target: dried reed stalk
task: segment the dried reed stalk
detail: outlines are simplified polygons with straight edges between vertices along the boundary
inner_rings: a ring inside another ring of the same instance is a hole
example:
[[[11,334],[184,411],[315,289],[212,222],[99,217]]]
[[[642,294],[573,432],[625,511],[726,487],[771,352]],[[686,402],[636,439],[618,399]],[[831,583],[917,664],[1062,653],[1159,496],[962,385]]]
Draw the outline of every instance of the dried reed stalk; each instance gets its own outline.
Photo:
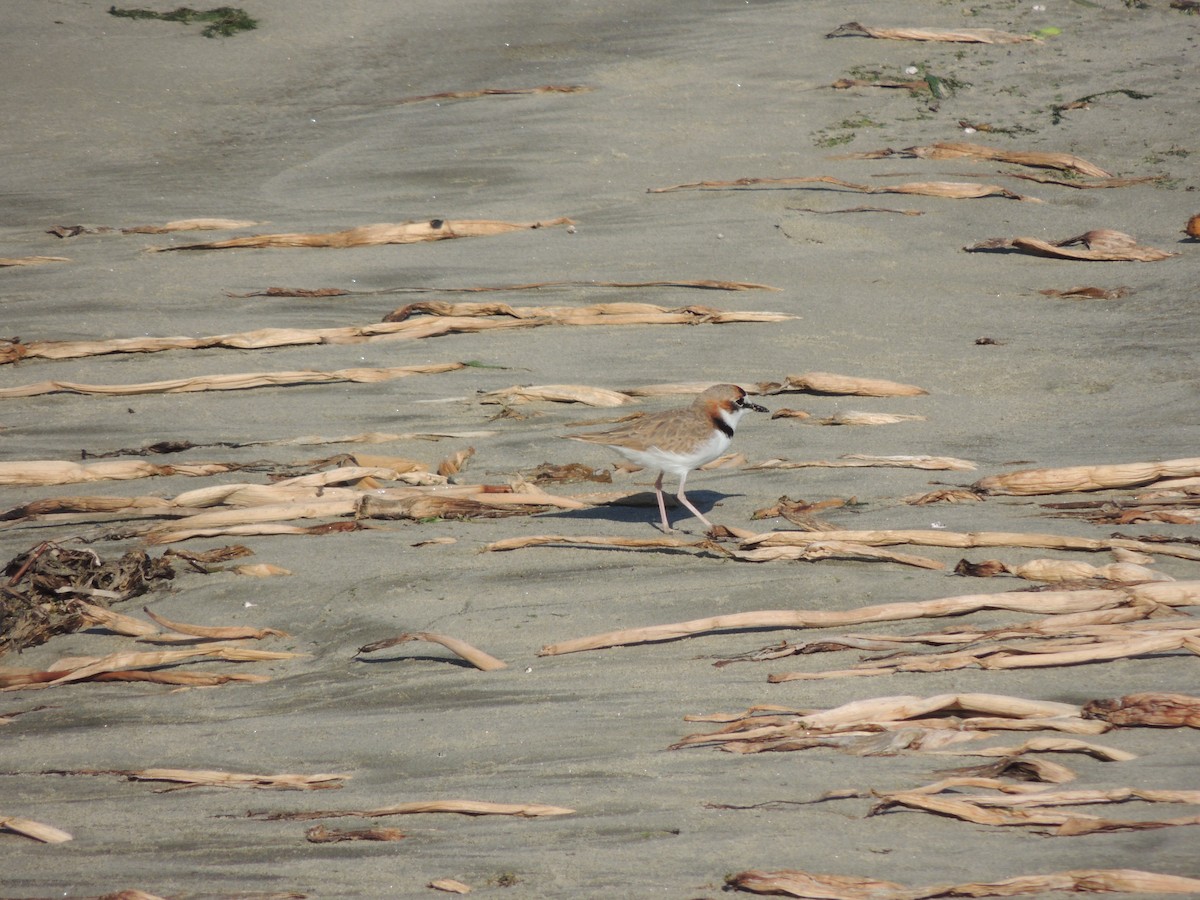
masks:
[[[694,305],[675,308],[640,302],[612,302],[578,306],[515,307],[501,302],[470,302],[420,301],[397,308],[383,318],[384,323],[399,323],[423,315],[439,318],[508,318],[554,324],[586,325],[591,324],[685,324],[701,323],[776,322],[794,319],[792,315],[772,312],[728,311],[706,306]]]
[[[249,577],[256,577],[263,578],[268,577],[289,576],[293,574],[290,570],[270,564],[248,564],[233,567],[231,571],[238,575]]]
[[[1106,189],[1119,188],[1162,181],[1165,176],[1157,175],[1134,177],[1121,177],[1105,178],[1086,181],[1071,179],[1054,178],[1049,176],[1014,172],[1008,174],[1012,177],[1035,182],[1041,184],[1049,184],[1082,190],[1091,189]]]
[[[829,468],[874,467],[913,468],[927,470],[941,470],[970,471],[976,469],[976,464],[970,461],[949,457],[915,456],[870,456],[862,454],[848,454],[835,461],[827,460],[794,461],[782,459],[770,459],[747,466],[750,470],[771,469],[786,469],[820,467]]]
[[[1200,458],[1184,458],[1172,460],[1025,470],[985,477],[971,486],[975,490],[991,494],[1024,496],[1106,490],[1145,486],[1166,479],[1200,477]]]
[[[1052,583],[1069,583],[1090,580],[1135,584],[1151,581],[1173,581],[1173,577],[1138,564],[1117,562],[1095,567],[1085,562],[1054,559],[1039,559],[1020,564],[1005,564],[997,560],[992,560],[979,564],[969,563],[964,559],[955,570],[956,574],[987,577],[1008,574],[1028,580]]]
[[[1107,634],[1095,634],[1079,638],[1045,638],[1028,640],[1018,644],[990,644],[947,652],[900,656],[860,663],[849,669],[818,672],[795,672],[769,675],[768,682],[774,684],[800,680],[817,680],[853,676],[940,672],[969,668],[979,668],[987,670],[1061,666],[1168,654],[1183,650],[1200,656],[1200,623],[1186,630],[1180,629],[1130,633],[1116,626]]]
[[[750,709],[742,715],[715,718],[726,723],[715,731],[687,735],[668,749],[707,745],[730,752],[747,753],[788,751],[830,746],[861,754],[891,753],[899,749],[931,749],[912,742],[930,731],[946,731],[954,744],[973,732],[1049,730],[1079,734],[1101,734],[1109,726],[1084,719],[1078,706],[983,693],[963,693],[921,697],[909,695],[872,698],[821,711],[774,712],[767,710],[765,715]],[[888,736],[876,741],[881,732],[895,732],[895,742]]]
[[[956,884],[939,884],[914,888],[895,883],[851,876],[818,874],[797,870],[762,871],[747,870],[729,877],[726,882],[730,887],[759,894],[779,894],[803,898],[824,898],[828,900],[923,900],[940,897],[1008,897],[1024,894],[1093,892],[1160,893],[1200,893],[1200,880],[1131,869],[1097,869],[1093,868],[1015,877],[996,882]]]
[[[926,416],[914,414],[892,414],[879,412],[857,411],[847,410],[826,418],[815,420],[815,424],[832,426],[836,425],[853,426],[874,426],[890,424],[896,424],[907,421],[926,421]],[[772,418],[779,417],[777,412]]]
[[[269,813],[261,812],[249,812],[248,817],[272,821],[285,820],[306,820],[345,817],[359,817],[368,818],[401,815],[435,813],[449,813],[473,816],[502,815],[530,818],[573,814],[575,810],[567,808],[540,804],[507,804],[482,801],[460,800],[441,800],[437,801],[421,801],[402,803],[391,806],[362,810],[336,810]]]
[[[627,394],[618,391],[581,385],[552,385],[518,386],[488,392],[478,395],[479,402],[486,404],[496,404],[511,405],[537,401],[563,403],[579,403],[594,407],[609,408],[634,403],[634,399]]]
[[[425,641],[439,644],[480,670],[491,671],[507,668],[506,663],[463,641],[443,635],[429,632],[404,633],[398,636],[373,642],[359,648],[359,653],[368,653],[413,641]]]
[[[970,142],[939,142],[929,145],[908,147],[898,151],[886,150],[871,154],[856,154],[855,156],[878,158],[892,155],[939,160],[962,158],[987,160],[1039,168],[1047,168],[1074,172],[1091,178],[1109,178],[1111,173],[1084,159],[1067,153],[1007,150]]]
[[[7,831],[24,836],[43,843],[62,843],[73,839],[71,834],[52,826],[29,819],[11,816],[0,815],[0,830]]]
[[[1128,751],[1071,738],[1058,738],[1041,737],[1027,740],[1018,745],[1007,747],[994,747],[974,749],[962,749],[954,752],[958,755],[992,756],[997,757],[1015,757],[1030,753],[1054,752],[1063,753],[1080,753],[1101,761],[1111,762],[1132,760],[1138,758],[1137,754]],[[1081,712],[1087,718],[1086,705]]]
[[[84,775],[88,776],[111,775],[123,777],[130,781],[167,782],[183,787],[199,786],[280,790],[308,790],[341,789],[345,780],[354,776],[342,773],[324,773],[311,775],[295,774],[283,774],[269,775],[234,773],[215,770],[198,770],[158,768],[139,770],[79,769],[73,770],[46,770],[41,774],[64,775]]]
[[[152,353],[176,350],[223,348],[246,350],[269,349],[283,346],[342,345],[431,338],[454,334],[469,334],[501,329],[552,326],[722,324],[779,322],[796,318],[788,314],[748,311],[724,311],[702,306],[670,308],[648,304],[622,303],[595,304],[589,307],[513,307],[502,304],[424,302],[395,310],[380,323],[312,329],[272,328],[199,337],[141,337],[91,341],[60,341],[0,342],[0,365],[30,358],[67,359],[126,353]]]
[[[1200,697],[1171,693],[1144,692],[1113,699],[1102,699],[1091,701],[1083,706],[1084,717],[1100,719],[1116,726],[1187,727],[1200,728]]]
[[[206,391],[241,390],[263,387],[342,383],[378,383],[407,376],[437,374],[464,369],[467,364],[455,362],[384,368],[355,368],[323,372],[315,371],[265,372],[191,377],[144,383],[117,385],[97,385],[58,381],[45,381],[0,390],[0,399],[11,399],[56,393],[119,396]]]
[[[39,689],[86,680],[127,680],[160,681],[164,683],[204,683],[210,676],[187,677],[187,673],[147,672],[141,670],[145,667],[162,667],[195,660],[221,659],[227,661],[272,661],[297,658],[307,654],[289,652],[256,650],[230,646],[218,646],[176,650],[147,652],[135,651],[115,653],[101,658],[83,658],[60,661],[48,671],[0,670],[0,691]],[[262,676],[216,676],[224,681],[257,679]]]
[[[27,343],[0,343],[0,365],[30,358],[63,359],[81,358],[115,354],[142,353],[218,348],[249,350],[267,349],[286,346],[337,345],[423,339],[454,334],[478,333],[495,330],[532,327],[548,323],[537,321],[502,321],[460,317],[436,319],[425,319],[404,323],[380,323],[313,329],[285,328],[267,328],[246,332],[195,337],[142,337],[84,341],[31,341]]]
[[[977,824],[996,826],[1049,826],[1053,829],[1044,833],[1058,836],[1075,836],[1095,833],[1144,830],[1200,824],[1200,815],[1161,820],[1122,821],[1076,812],[1061,813],[1041,811],[1031,808],[1046,805],[1073,805],[1081,802],[1096,803],[1126,802],[1132,799],[1140,799],[1149,802],[1198,802],[1200,791],[1142,791],[1131,789],[1118,789],[1113,791],[1066,791],[1017,797],[1007,796],[976,796],[951,798],[915,791],[879,792],[880,800],[867,815],[872,816],[900,808],[929,812]]]
[[[624,289],[665,287],[728,291],[749,291],[753,290],[780,291],[777,287],[758,283],[702,279],[698,280],[663,280],[640,282],[622,282],[591,280],[554,281],[490,286],[450,287],[412,286],[363,291],[344,290],[339,288],[299,289],[273,287],[260,291],[242,294],[228,294],[236,298],[265,297],[322,297],[417,293],[481,293],[515,291],[532,291],[565,287],[610,288]]]
[[[464,883],[454,879],[444,878],[440,878],[430,882],[428,888],[439,890],[450,893],[466,894],[471,892],[471,887]]]
[[[1041,199],[1017,194],[1001,186],[972,183],[950,182],[916,182],[884,186],[875,186],[848,182],[832,176],[798,176],[779,178],[764,178],[748,177],[727,181],[706,181],[685,183],[664,187],[647,189],[647,193],[663,193],[687,190],[706,190],[737,189],[762,185],[775,187],[811,184],[829,184],[855,192],[869,194],[897,194],[927,196],[951,199],[976,199],[995,196],[1022,201],[1041,203]]]
[[[1041,549],[1104,552],[1123,549],[1200,561],[1200,550],[1181,544],[1160,543],[1120,538],[1105,539],[1038,533],[994,532],[953,532],[941,530],[883,530],[868,531],[799,532],[795,531],[770,532],[754,536],[743,541],[739,549],[747,550],[757,547],[784,546],[801,546],[816,541],[846,541],[877,546],[907,544],[965,549],[984,547],[1023,547]]]
[[[305,831],[306,840],[312,843],[331,843],[362,840],[375,841],[396,841],[404,839],[406,835],[397,829],[389,828],[373,828],[346,830],[334,830],[321,825],[315,825]]]
[[[850,36],[862,36],[880,39],[916,41],[980,43],[991,44],[1008,44],[1026,42],[1041,43],[1040,37],[1030,34],[1019,34],[990,29],[957,29],[879,28],[865,26],[857,22],[850,22],[839,26],[825,36],[828,38]]]
[[[780,610],[730,614],[677,623],[616,631],[544,646],[538,655],[547,656],[632,644],[667,641],[714,632],[754,629],[789,629],[842,627],[864,623],[955,616],[986,609],[998,609],[1056,615],[1148,603],[1166,606],[1200,605],[1200,581],[1135,585],[1108,590],[1017,592],[957,596],[926,601],[891,603],[844,611],[802,610]]]
[[[82,601],[76,601],[75,606],[81,613],[85,622],[89,625],[100,626],[115,634],[136,637],[144,637],[160,633],[158,628],[147,622],[114,611],[107,608],[86,603]]]
[[[989,239],[963,248],[969,252],[1011,250],[1034,255],[1062,259],[1090,261],[1158,261],[1172,257],[1178,254],[1136,244],[1136,239],[1127,234],[1109,229],[1094,229],[1083,234],[1058,241],[1050,242],[1031,237],[1001,238]],[[1076,249],[1075,245],[1082,245],[1083,249]]]
[[[150,609],[143,607],[143,611],[155,622],[181,636],[189,638],[201,638],[207,640],[259,640],[269,637],[287,637],[289,633],[271,628],[255,628],[247,626],[202,626],[176,622],[154,613]]]
[[[426,95],[409,96],[393,101],[397,105],[446,100],[474,99],[483,97],[540,94],[565,94],[589,92],[594,89],[585,85],[558,85],[548,84],[529,88],[492,88],[458,91],[449,91]]]
[[[918,386],[881,379],[867,378],[824,372],[810,372],[800,375],[788,375],[783,384],[761,384],[756,392],[764,395],[769,394],[797,392],[819,394],[882,397],[904,396],[909,397],[925,395],[929,392]]]
[[[0,485],[56,485],[115,480],[130,480],[151,477],[187,476],[200,477],[231,472],[244,468],[243,464],[210,462],[169,465],[160,465],[138,460],[105,461],[92,463],[79,463],[63,460],[34,460],[24,461],[0,462]],[[93,498],[98,509],[105,502],[100,498]]]
[[[520,223],[489,220],[452,220],[434,219],[420,222],[382,223],[355,227],[341,231],[324,233],[290,233],[253,235],[220,241],[155,248],[156,252],[191,250],[248,248],[290,248],[299,247],[344,248],[425,242],[467,237],[489,236],[518,231],[574,224],[569,218],[561,217],[550,220]]]
[[[107,226],[61,225],[48,229],[47,233],[60,238],[70,238],[85,234],[161,234],[186,231],[223,230],[253,227],[266,223],[253,220],[238,220],[222,218],[200,218],[175,220],[161,225],[150,224],[121,227]]]
[[[13,267],[43,265],[58,262],[70,262],[71,260],[65,257],[43,256],[26,256],[28,257],[10,258],[6,258],[0,257],[0,268],[7,267]]]

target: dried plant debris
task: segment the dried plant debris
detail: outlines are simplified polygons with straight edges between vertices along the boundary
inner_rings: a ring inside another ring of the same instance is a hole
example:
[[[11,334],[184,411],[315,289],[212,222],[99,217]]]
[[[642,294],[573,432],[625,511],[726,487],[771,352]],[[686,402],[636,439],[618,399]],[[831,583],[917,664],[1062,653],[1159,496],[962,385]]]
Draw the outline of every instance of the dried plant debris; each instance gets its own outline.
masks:
[[[1122,299],[1134,293],[1133,289],[1127,286],[1121,286],[1116,288],[1108,289],[1092,286],[1076,286],[1064,290],[1050,289],[1042,289],[1037,292],[1045,296],[1072,299],[1094,299],[1109,300]]]
[[[955,574],[972,577],[991,577],[1010,575],[1028,580],[1052,583],[1068,583],[1077,585],[1086,582],[1095,582],[1099,586],[1105,586],[1110,583],[1142,583],[1150,581],[1173,581],[1170,576],[1136,563],[1120,561],[1098,566],[1079,561],[1056,559],[1038,559],[1016,564],[1007,564],[997,560],[988,560],[976,563],[963,559],[955,568]]]
[[[73,225],[52,227],[45,232],[60,238],[70,238],[82,235],[107,234],[162,234],[187,231],[226,230],[254,227],[265,223],[253,220],[240,220],[217,218],[192,218],[172,221],[159,225],[150,224],[122,227]]]
[[[270,637],[287,637],[288,633],[277,629],[269,628],[257,628],[250,626],[205,626],[178,622],[154,613],[147,608],[142,608],[146,615],[156,623],[172,632],[165,635],[155,635],[155,641],[164,642],[223,640],[260,640]]]
[[[989,494],[1027,496],[1107,490],[1168,484],[1171,480],[1200,477],[1200,457],[1158,461],[1022,470],[982,478],[973,485],[972,489]]]
[[[409,642],[420,641],[436,643],[444,647],[474,667],[483,671],[494,671],[506,668],[507,664],[464,641],[443,635],[429,632],[404,633],[396,637],[376,641],[360,647],[358,651],[360,654],[373,652]]]
[[[828,214],[851,213],[870,212],[896,214],[913,217],[926,214],[923,210],[893,208],[870,206],[859,206],[841,209],[819,209],[804,207],[793,207],[789,206],[788,209],[792,211],[804,212],[824,215]]]
[[[552,326],[627,325],[674,325],[775,323],[797,318],[789,314],[753,311],[724,311],[702,305],[674,308],[638,303],[608,303],[582,307],[514,307],[504,304],[425,302],[407,305],[387,315],[382,323],[313,329],[267,328],[253,331],[193,337],[141,337],[91,341],[32,341],[0,340],[0,365],[33,358],[68,359],[117,354],[224,348],[242,350],[259,350],[286,346],[339,345],[421,339],[504,329]]]
[[[125,599],[145,593],[158,583],[172,579],[175,573],[169,561],[164,558],[154,559],[141,550],[130,550],[119,559],[106,562],[91,550],[75,550],[48,543],[44,543],[14,558],[6,565],[0,595],[0,654],[41,644],[54,635],[78,630],[90,624],[86,612],[75,602],[82,593],[101,607],[116,599]]]
[[[925,530],[838,531],[813,533],[785,531],[764,533],[744,539],[739,548],[803,546],[814,541],[844,541],[879,546],[903,544],[971,549],[982,547],[1014,547],[1091,552],[1126,550],[1172,556],[1185,559],[1200,560],[1200,551],[1184,542],[1134,540],[1122,537],[1094,538],[1031,532],[955,532],[939,529]]]
[[[753,893],[830,900],[921,900],[944,897],[1010,897],[1024,894],[1120,892],[1129,893],[1200,893],[1200,879],[1196,879],[1129,869],[1082,869],[1039,875],[1020,876],[996,882],[978,882],[963,884],[939,884],[914,888],[896,883],[854,876],[820,874],[797,870],[762,871],[747,870],[728,877],[727,884],[730,888]]]
[[[1133,100],[1140,100],[1151,99],[1154,95],[1134,90],[1118,88],[1099,92],[1081,97],[1069,102],[1054,106],[1051,111],[1052,123],[1056,125],[1061,123],[1065,112],[1081,109],[1089,109],[1094,101],[1099,98],[1117,95],[1121,95]]]
[[[414,316],[478,318],[486,317],[531,320],[536,324],[574,325],[641,324],[720,324],[758,322],[781,322],[797,318],[789,314],[748,311],[725,311],[716,308],[696,305],[674,308],[645,303],[631,302],[598,303],[585,306],[514,307],[503,303],[421,301],[403,306],[384,317],[384,323],[402,322]]]
[[[490,220],[454,220],[436,219],[398,223],[383,223],[360,226],[339,231],[323,233],[286,233],[253,235],[219,241],[154,248],[159,252],[169,251],[258,248],[343,248],[418,243],[459,238],[487,236],[574,224],[570,218],[560,217],[551,220],[520,223]]]
[[[837,80],[830,85],[833,89],[843,90],[858,87],[870,87],[886,89],[903,89],[915,93],[931,92],[931,87],[929,82],[925,80],[899,80],[877,79],[842,78]]]
[[[1072,734],[1102,734],[1109,726],[1082,717],[1080,708],[1069,704],[982,693],[949,693],[925,697],[913,695],[886,696],[854,701],[827,710],[789,710],[778,707],[755,707],[742,713],[687,716],[686,720],[722,724],[716,731],[690,734],[668,748],[673,750],[705,746],[736,753],[783,752],[828,747],[863,755],[890,754],[901,748],[932,750],[988,737],[990,732],[1047,730]],[[944,733],[947,741],[938,740],[937,733]]]
[[[725,291],[779,291],[783,289],[768,285],[748,282],[702,279],[698,280],[662,280],[639,282],[622,282],[598,280],[580,280],[554,281],[486,286],[454,287],[408,286],[371,290],[349,290],[337,288],[324,288],[314,289],[271,287],[261,291],[240,294],[232,293],[227,295],[236,298],[265,297],[324,297],[419,293],[480,293],[514,291],[525,292],[570,287],[631,289],[665,287]]]
[[[399,841],[406,837],[405,833],[393,828],[371,828],[342,830],[330,829],[322,825],[315,825],[306,830],[305,834],[306,840],[312,843],[330,843],[350,841]]]
[[[209,476],[242,470],[247,465],[236,463],[202,462],[171,465],[161,465],[132,460],[91,463],[78,463],[66,460],[31,460],[0,462],[0,485],[59,485],[119,480],[123,481],[152,477],[184,476],[193,477]]]
[[[1045,807],[1087,804],[1110,804],[1140,801],[1151,803],[1200,803],[1200,791],[1145,790],[1130,788],[1103,790],[1046,790],[1015,796],[1010,793],[978,794],[948,797],[943,794],[958,787],[937,785],[944,790],[916,790],[875,793],[879,799],[867,815],[872,816],[888,813],[898,809],[927,812],[980,825],[1034,827],[1039,833],[1056,836],[1075,836],[1089,834],[1149,830],[1175,826],[1200,825],[1200,815],[1161,820],[1114,820],[1074,811],[1066,812],[1046,811]]]
[[[178,672],[164,669],[186,662],[216,660],[239,662],[276,661],[297,658],[306,654],[277,651],[268,651],[221,645],[177,650],[119,652],[99,658],[84,657],[61,660],[48,670],[0,670],[0,691],[41,689],[84,681],[131,681],[188,686],[211,686],[235,682],[261,683],[270,680],[268,676],[253,674],[239,674]]]
[[[29,256],[25,257],[11,258],[0,257],[0,268],[11,267],[34,266],[43,265],[60,262],[70,262],[71,260],[65,257],[45,256]]]
[[[408,96],[392,102],[399,105],[436,101],[475,99],[483,97],[540,94],[571,94],[592,91],[591,87],[583,85],[557,85],[549,84],[526,88],[490,88],[456,91],[448,91],[425,95]]]
[[[1082,711],[1083,717],[1098,719],[1120,727],[1142,726],[1155,727],[1183,727],[1200,728],[1200,697],[1174,693],[1144,692],[1113,699],[1097,699],[1084,704]]]
[[[60,381],[44,381],[0,390],[0,400],[60,393],[105,396],[130,396],[211,391],[245,390],[259,388],[322,384],[353,383],[373,384],[414,375],[426,375],[457,371],[467,368],[466,362],[447,363],[381,368],[357,368],[329,371],[301,371],[261,372],[189,377],[152,382],[128,384],[88,384]]]
[[[509,406],[531,402],[577,403],[595,407],[608,408],[626,405],[636,402],[634,398],[625,393],[613,390],[582,385],[533,385],[525,386],[517,385],[509,388],[480,393],[478,399],[480,403]]]
[[[538,654],[545,656],[645,643],[672,641],[697,635],[763,629],[785,630],[841,627],[889,621],[957,616],[988,609],[1033,613],[1052,616],[1151,605],[1156,609],[1200,605],[1200,581],[1139,584],[1117,588],[1074,591],[1024,591],[956,596],[923,601],[888,603],[851,610],[770,610],[730,614],[668,624],[619,630],[544,646]]]
[[[1200,213],[1190,217],[1185,226],[1183,233],[1192,241],[1200,240]]]
[[[168,12],[162,12],[141,8],[120,8],[112,5],[109,9],[109,14],[116,17],[136,19],[151,19],[189,24],[199,22],[207,23],[200,33],[207,38],[228,37],[242,31],[254,30],[259,22],[240,8],[224,6],[203,10],[198,10],[187,7],[180,7]]]
[[[590,466],[580,463],[570,463],[558,465],[544,462],[525,475],[534,485],[587,482],[612,483],[612,473],[607,470],[597,470]]]
[[[755,393],[766,395],[797,392],[821,395],[849,395],[875,397],[914,397],[928,394],[927,390],[918,386],[881,379],[851,376],[825,372],[810,372],[799,375],[788,375],[782,383],[764,383],[757,386]]]
[[[1169,622],[1165,627],[1155,621],[1132,626],[1111,625],[1082,629],[1077,635],[1041,637],[1031,634],[1022,640],[989,641],[975,645],[931,653],[899,655],[891,653],[885,658],[866,661],[847,669],[812,672],[797,672],[769,675],[769,683],[908,673],[929,673],[974,668],[990,670],[1064,666],[1132,659],[1149,656],[1163,658],[1180,651],[1200,656],[1200,622],[1189,620],[1182,623]]]
[[[739,189],[757,186],[786,187],[810,184],[829,184],[851,191],[869,194],[903,194],[958,199],[976,199],[993,196],[1029,202],[1044,202],[1037,198],[1017,194],[1001,186],[973,183],[951,182],[916,182],[885,186],[874,186],[849,182],[832,176],[799,176],[783,178],[744,178],[728,181],[708,181],[684,183],[667,187],[647,189],[647,193],[663,193],[687,190],[706,190]]]
[[[1110,229],[1093,229],[1083,234],[1057,241],[1049,242],[1033,237],[999,238],[989,239],[963,248],[969,252],[1004,251],[1062,259],[1089,261],[1158,261],[1173,257],[1177,254],[1137,244],[1136,240],[1130,235]]]
[[[1019,34],[990,29],[958,29],[878,28],[866,26],[856,22],[851,22],[839,26],[826,35],[827,38],[857,36],[891,40],[1005,44],[1028,42],[1041,43],[1040,38],[1032,34]]]
[[[408,802],[385,807],[361,810],[334,810],[268,813],[270,812],[248,812],[247,817],[271,821],[289,820],[298,821],[344,817],[372,818],[399,815],[446,813],[473,816],[510,816],[529,818],[575,814],[573,809],[542,804],[520,803],[500,803],[485,801],[461,800],[433,800]]]
[[[72,835],[58,828],[28,819],[0,814],[0,831],[8,831],[44,843],[61,843],[72,840]]]
[[[949,457],[911,456],[892,456],[884,457],[859,454],[847,454],[837,460],[792,461],[783,459],[772,459],[752,464],[746,468],[753,470],[766,469],[788,469],[817,467],[826,468],[882,467],[889,468],[912,468],[928,470],[940,470],[971,471],[977,468],[976,464],[967,460]]]
[[[904,502],[910,505],[927,505],[942,502],[956,503],[965,502],[982,502],[985,498],[979,493],[970,489],[952,488],[943,488],[922,494],[904,498]]]
[[[200,786],[273,790],[313,790],[340,789],[351,775],[342,773],[325,773],[309,775],[297,774],[274,774],[270,775],[237,773],[214,770],[201,770],[158,768],[137,770],[81,769],[65,770],[46,770],[41,774],[67,776],[75,775],[90,776],[118,776],[133,782],[167,782],[173,787],[157,789],[161,791],[169,791]]]
[[[472,889],[469,885],[457,880],[448,878],[438,878],[428,884],[429,888],[450,893],[465,894],[470,893]]]
[[[1046,175],[1037,175],[1029,173],[1009,172],[1010,177],[1031,181],[1041,184],[1047,184],[1071,188],[1079,190],[1096,189],[1113,189],[1145,184],[1162,182],[1166,176],[1154,175],[1132,177],[1117,177],[1085,180],[1074,178],[1059,178]]]
[[[908,147],[901,150],[886,149],[844,156],[839,158],[885,158],[893,156],[940,160],[961,158],[977,160],[987,160],[1038,168],[1047,168],[1076,173],[1091,178],[1110,178],[1110,173],[1095,164],[1071,154],[1039,151],[1022,151],[1008,150],[971,142],[939,142],[929,145]]]

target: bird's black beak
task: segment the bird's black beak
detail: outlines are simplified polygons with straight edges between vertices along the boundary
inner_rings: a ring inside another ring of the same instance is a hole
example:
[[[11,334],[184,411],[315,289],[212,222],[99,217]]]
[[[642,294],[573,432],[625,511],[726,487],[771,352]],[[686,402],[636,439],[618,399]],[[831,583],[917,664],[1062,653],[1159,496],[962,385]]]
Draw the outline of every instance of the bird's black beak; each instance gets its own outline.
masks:
[[[743,398],[741,404],[744,408],[763,413],[770,412],[767,408],[752,402],[748,398]]]

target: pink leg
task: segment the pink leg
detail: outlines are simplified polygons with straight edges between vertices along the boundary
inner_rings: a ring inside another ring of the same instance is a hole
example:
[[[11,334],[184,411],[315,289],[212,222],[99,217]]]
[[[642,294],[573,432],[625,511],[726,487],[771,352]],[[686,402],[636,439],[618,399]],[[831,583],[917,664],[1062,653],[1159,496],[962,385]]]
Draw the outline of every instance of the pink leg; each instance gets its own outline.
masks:
[[[665,502],[662,487],[664,473],[660,471],[655,483],[655,490],[662,521],[662,527],[664,532],[670,532],[673,530],[669,523],[665,506]]]
[[[684,487],[687,476],[686,472],[680,477],[680,485],[676,498],[689,510],[710,530],[715,526],[689,501],[684,492]]]

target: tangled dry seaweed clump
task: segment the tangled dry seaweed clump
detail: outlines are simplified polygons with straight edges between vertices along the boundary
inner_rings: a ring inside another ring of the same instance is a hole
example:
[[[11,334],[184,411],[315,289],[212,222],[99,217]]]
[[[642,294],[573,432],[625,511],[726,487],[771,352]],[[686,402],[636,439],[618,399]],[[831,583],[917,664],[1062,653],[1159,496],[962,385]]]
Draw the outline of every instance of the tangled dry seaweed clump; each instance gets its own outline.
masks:
[[[124,599],[146,593],[155,583],[171,580],[176,573],[168,559],[154,559],[142,550],[130,550],[117,560],[103,561],[92,551],[71,549],[48,543],[44,543],[10,560],[3,573],[7,578],[0,591],[0,654],[43,643],[55,634],[68,633],[87,626],[88,618],[77,602],[81,596],[102,607],[117,599]]]

